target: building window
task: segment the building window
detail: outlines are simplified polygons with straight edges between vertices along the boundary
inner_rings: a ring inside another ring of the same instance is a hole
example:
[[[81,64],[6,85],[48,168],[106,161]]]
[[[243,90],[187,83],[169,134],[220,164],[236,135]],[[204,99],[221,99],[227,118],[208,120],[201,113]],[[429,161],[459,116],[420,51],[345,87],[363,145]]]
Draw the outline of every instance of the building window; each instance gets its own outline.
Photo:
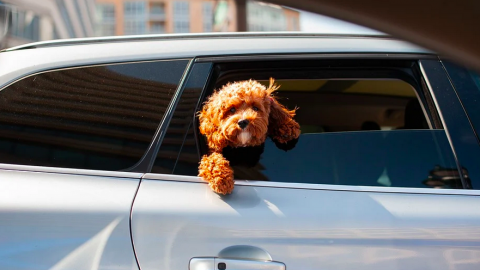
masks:
[[[12,36],[22,38],[33,41],[39,41],[40,33],[40,28],[39,26],[40,20],[39,16],[38,16],[33,13],[29,11],[18,11],[12,13],[12,27],[11,32]]]
[[[131,19],[135,19],[142,18],[145,16],[146,8],[146,3],[141,1],[137,1],[133,2],[125,2],[124,5],[124,14],[125,18]]]
[[[150,33],[155,34],[161,34],[165,33],[165,25],[163,23],[159,23],[155,22],[156,23],[152,23],[150,27]]]
[[[282,7],[261,2],[253,1],[247,1],[247,20],[249,23],[248,27],[248,31],[287,31],[287,21],[286,16]]]
[[[154,23],[163,22],[165,21],[165,4],[163,3],[151,3],[149,7],[149,19],[150,23]],[[150,32],[152,32],[152,28],[151,26]]]
[[[69,14],[67,9],[65,5],[65,2],[60,0],[56,0],[57,5],[60,11],[60,13],[62,17],[63,22],[65,25],[67,29],[69,37],[73,37],[72,38],[76,37],[73,26],[71,18],[71,15]]]
[[[146,3],[142,1],[137,1],[133,2],[124,2],[124,32],[126,35],[145,34],[146,32],[146,22],[147,24],[146,15]]]
[[[115,8],[113,4],[103,4],[98,6],[99,10],[100,10],[102,22],[114,23],[115,21]]]
[[[89,35],[86,28],[86,24],[84,23],[82,18],[83,18],[80,6],[79,5],[79,1],[73,1],[75,8],[74,8],[77,15],[80,21],[80,25],[83,33],[83,35],[87,36]]]
[[[206,32],[212,32],[213,30],[213,3],[211,2],[204,2],[202,6],[203,16],[203,31]]]
[[[115,29],[116,31],[115,22],[115,6],[112,4],[99,4],[96,6],[97,10],[97,19],[96,17],[97,22],[96,35],[99,36],[110,36],[115,35]]]
[[[190,31],[190,27],[189,6],[189,2],[177,1],[175,2],[174,3],[174,11],[173,15],[174,21],[174,33],[189,33]]]
[[[294,31],[298,31],[300,30],[299,27],[299,23],[298,18],[294,17],[291,17],[291,23],[293,32]]]
[[[165,15],[165,11],[164,4],[162,3],[154,3],[156,4],[152,4],[150,8],[150,15],[159,16],[163,16]]]

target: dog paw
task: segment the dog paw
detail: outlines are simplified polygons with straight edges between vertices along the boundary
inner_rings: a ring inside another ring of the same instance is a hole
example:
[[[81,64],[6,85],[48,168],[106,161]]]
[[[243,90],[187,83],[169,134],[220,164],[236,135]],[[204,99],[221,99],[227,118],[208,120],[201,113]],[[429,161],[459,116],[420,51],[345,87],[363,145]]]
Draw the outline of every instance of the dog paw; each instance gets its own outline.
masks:
[[[202,157],[199,168],[199,175],[204,181],[208,182],[210,187],[214,192],[225,195],[231,193],[234,188],[233,171],[230,166],[229,161],[224,158],[222,154],[218,153],[213,153],[208,156],[206,155]]]
[[[300,138],[296,138],[286,142],[287,143],[280,143],[277,141],[273,140],[273,141],[278,149],[285,151],[285,152],[290,150],[294,148],[296,145],[299,139]]]
[[[287,142],[298,138],[300,134],[300,127],[299,125],[296,121],[292,120],[278,127],[275,133],[273,134],[272,139],[280,143],[287,143]]]

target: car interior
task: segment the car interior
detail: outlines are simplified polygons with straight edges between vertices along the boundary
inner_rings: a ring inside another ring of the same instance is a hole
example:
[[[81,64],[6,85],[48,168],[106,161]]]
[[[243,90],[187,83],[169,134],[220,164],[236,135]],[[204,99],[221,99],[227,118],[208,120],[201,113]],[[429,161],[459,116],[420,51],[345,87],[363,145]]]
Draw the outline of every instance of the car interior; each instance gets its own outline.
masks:
[[[298,108],[296,118],[301,125],[302,134],[310,133],[373,130],[414,129],[429,129],[422,106],[421,107],[413,87],[404,81],[396,79],[344,79],[340,80],[332,79],[330,80],[282,80],[276,81],[280,86],[276,96],[280,97],[281,102],[289,108]],[[261,81],[265,85],[269,86],[267,81]]]

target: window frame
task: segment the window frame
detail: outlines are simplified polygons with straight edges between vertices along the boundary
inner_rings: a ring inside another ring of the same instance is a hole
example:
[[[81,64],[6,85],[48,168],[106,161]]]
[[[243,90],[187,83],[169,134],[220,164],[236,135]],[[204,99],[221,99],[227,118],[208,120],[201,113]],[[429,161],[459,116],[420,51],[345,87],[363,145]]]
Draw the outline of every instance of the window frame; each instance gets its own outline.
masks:
[[[433,100],[424,82],[420,76],[420,71],[418,66],[411,67],[412,74],[399,74],[403,71],[389,71],[377,73],[379,71],[367,72],[366,71],[363,78],[367,78],[372,75],[371,79],[380,77],[373,74],[378,74],[387,78],[391,78],[390,72],[398,73],[398,76],[404,75],[413,77],[417,77],[418,81],[410,80],[403,78],[402,80],[410,84],[414,89],[418,99],[421,101],[422,109],[424,112],[427,123],[431,129],[444,129],[437,110],[434,107]],[[196,111],[199,111],[207,95],[211,94],[217,83],[217,79],[221,76],[218,64],[222,64],[226,62],[231,63],[237,62],[241,63],[246,59],[239,58],[229,61],[224,57],[221,61],[212,61],[214,65],[212,73],[208,81],[206,86],[201,93],[199,101],[197,105]],[[206,144],[203,141],[202,135],[198,134],[198,129],[199,125],[198,120],[195,116],[194,121],[194,131],[197,142],[197,151],[200,158],[203,154],[207,152]],[[358,55],[355,59],[368,61],[377,60],[376,57],[365,57],[365,55]],[[265,63],[266,60],[275,63],[269,56],[268,59],[255,58],[255,60],[249,60],[252,62]],[[359,70],[342,70],[331,72],[332,73],[345,74],[345,72],[357,73]],[[309,59],[325,60],[330,58],[320,58],[314,57]],[[340,60],[351,59],[345,56],[344,58],[340,58]],[[294,58],[288,60],[298,61]],[[204,61],[197,59],[199,63]],[[350,78],[353,76],[344,76]],[[401,58],[398,60],[406,60]]]
[[[123,11],[125,15],[123,25],[123,31],[126,35],[130,35],[147,34],[147,15],[148,7],[146,2],[140,1],[127,1],[123,3]]]
[[[188,1],[173,1],[173,32],[176,33],[189,33],[191,30],[189,13],[190,15],[190,2]]]
[[[421,60],[428,60],[437,59],[436,56],[421,54],[349,54],[305,54],[271,55],[243,55],[212,57],[197,57],[194,63],[211,63],[214,65],[227,62],[272,61],[314,59],[377,59],[392,60],[396,61],[401,60],[410,60],[414,62],[415,66],[411,68],[414,75],[418,80],[418,85],[422,91],[425,99],[421,102],[428,114],[426,114],[431,121],[435,123],[435,127],[447,131],[435,98],[435,94],[432,90],[425,73],[421,65]],[[320,184],[288,183],[280,182],[270,182],[246,180],[238,180],[237,184],[246,185],[262,186],[281,187],[304,187],[310,189],[318,189],[318,186],[329,186],[328,189],[332,188],[330,185]],[[199,98],[196,110],[199,109],[205,97],[206,92],[214,80],[216,70],[212,69],[206,85]],[[204,182],[196,176],[179,175],[171,174],[167,178],[177,179],[198,182],[196,181]],[[380,190],[384,191],[386,187],[370,187],[348,186],[347,190]],[[403,191],[407,190],[415,193],[419,190],[431,190],[429,189],[388,187],[389,190]],[[421,191],[417,193],[440,193],[447,194],[458,193],[451,190],[445,190],[441,192]],[[160,175],[167,176],[163,174],[147,173],[146,177],[153,179],[160,179]],[[458,165],[457,156],[451,143],[451,149]],[[464,182],[462,177],[463,188],[470,188]],[[343,190],[346,187],[333,186],[337,189]],[[193,132],[198,133],[197,127]],[[196,123],[197,117],[193,116]],[[198,138],[197,133],[194,137]],[[194,125],[198,127],[198,123]],[[456,168],[460,171],[459,167]]]

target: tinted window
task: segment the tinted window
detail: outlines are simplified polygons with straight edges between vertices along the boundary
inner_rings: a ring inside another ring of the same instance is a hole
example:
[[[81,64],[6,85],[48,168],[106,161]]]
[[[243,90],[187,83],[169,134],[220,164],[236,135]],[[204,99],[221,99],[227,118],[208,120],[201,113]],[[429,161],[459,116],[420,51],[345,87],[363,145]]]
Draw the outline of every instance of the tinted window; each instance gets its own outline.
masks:
[[[80,68],[50,72],[28,77],[0,91],[0,163],[7,163],[103,170],[127,170],[138,162],[148,147],[184,71],[188,61],[163,61]]]
[[[178,171],[188,171],[188,174],[195,174],[196,167],[191,165],[198,163],[198,154],[195,139],[195,135],[192,128],[196,106],[199,101],[199,97],[206,83],[212,64],[208,63],[194,64],[187,81],[186,85],[182,92],[181,97],[172,118],[157,155],[157,157],[152,168],[152,173],[172,173],[173,170]]]
[[[476,131],[477,135],[480,134],[480,75],[472,71],[449,62],[443,62],[453,83],[455,88],[458,92],[461,100]]]
[[[402,187],[428,187],[461,188],[461,183],[457,175],[455,161],[451,152],[447,150],[450,146],[443,130],[397,130],[391,131],[347,132],[336,133],[302,134],[294,148],[288,151],[281,150],[268,138],[265,144],[263,152],[258,163],[252,167],[241,165],[233,165],[236,179],[255,180],[263,180],[279,182],[313,183],[347,185]]]

